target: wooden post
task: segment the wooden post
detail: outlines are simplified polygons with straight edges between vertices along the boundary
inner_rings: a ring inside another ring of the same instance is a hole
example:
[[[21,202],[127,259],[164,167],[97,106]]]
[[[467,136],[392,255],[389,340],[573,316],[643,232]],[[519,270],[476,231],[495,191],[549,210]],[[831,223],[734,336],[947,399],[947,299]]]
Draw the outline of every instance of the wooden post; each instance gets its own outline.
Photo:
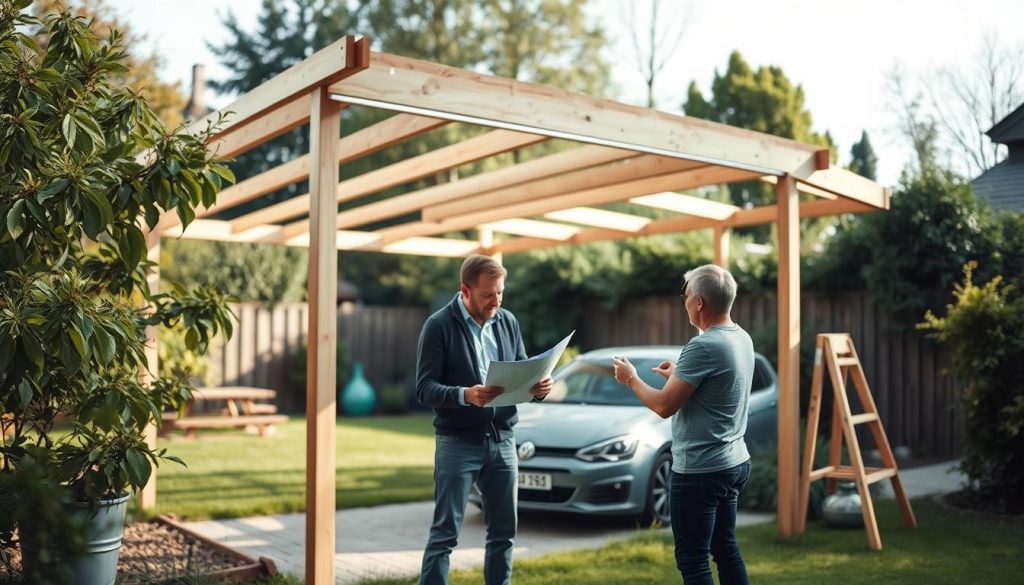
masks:
[[[778,403],[778,485],[777,518],[779,535],[785,539],[796,534],[797,514],[805,512],[798,509],[799,407],[800,292],[799,255],[799,201],[795,181],[792,176],[787,175],[778,179],[776,186],[777,201],[778,243],[777,317],[779,398]]]
[[[714,264],[726,269],[728,269],[730,248],[731,232],[729,228],[721,226],[715,226],[713,238],[714,258]]]
[[[334,564],[335,540],[335,481],[336,367],[337,225],[336,186],[338,182],[337,144],[339,139],[341,104],[330,99],[325,86],[312,90],[310,129],[310,229],[308,295],[309,317],[307,344],[307,465],[305,582],[310,585],[333,585],[335,581]]]
[[[480,245],[481,253],[489,255],[497,262],[502,265],[503,252],[493,250],[494,245],[493,232],[490,228],[478,227],[478,240]]]
[[[151,293],[158,293],[160,277],[159,264],[161,249],[160,239],[161,227],[164,222],[162,218],[155,228],[146,233],[147,259],[155,264],[152,270],[147,276],[147,283]],[[159,326],[147,326],[145,353],[147,364],[147,369],[139,374],[144,383],[152,382],[154,376],[159,376],[158,336]],[[150,510],[155,508],[157,491],[157,467],[154,466],[148,482],[137,495],[140,510]],[[155,450],[157,446],[157,428],[154,421],[150,421],[145,428],[144,435],[148,447]]]

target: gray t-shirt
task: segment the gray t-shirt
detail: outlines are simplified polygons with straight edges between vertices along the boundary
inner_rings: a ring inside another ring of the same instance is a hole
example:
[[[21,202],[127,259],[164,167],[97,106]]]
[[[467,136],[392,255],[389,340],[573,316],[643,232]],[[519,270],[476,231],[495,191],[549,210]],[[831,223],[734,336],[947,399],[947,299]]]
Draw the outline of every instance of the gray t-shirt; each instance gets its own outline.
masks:
[[[743,437],[746,430],[754,363],[754,355],[751,338],[742,328],[735,324],[730,326],[713,326],[703,334],[692,339],[682,349],[674,375],[696,387],[693,395],[672,418],[673,442],[673,470],[678,473],[707,473],[729,469],[750,459]]]

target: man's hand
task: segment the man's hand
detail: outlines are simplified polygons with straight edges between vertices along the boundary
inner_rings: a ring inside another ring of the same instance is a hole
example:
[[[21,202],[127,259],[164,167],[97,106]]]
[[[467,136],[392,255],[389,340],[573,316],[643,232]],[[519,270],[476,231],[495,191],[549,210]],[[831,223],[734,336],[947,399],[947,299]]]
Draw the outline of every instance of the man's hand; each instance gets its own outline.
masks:
[[[669,361],[663,361],[656,367],[651,369],[653,372],[663,377],[667,380],[671,376],[673,372],[673,363]]]
[[[536,383],[530,390],[532,396],[537,399],[542,399],[546,397],[553,387],[553,379],[549,376]]]
[[[613,357],[612,360],[615,380],[621,384],[630,387],[630,383],[633,378],[637,377],[637,372],[635,367],[627,358]]]
[[[464,396],[466,402],[479,407],[483,407],[500,395],[504,392],[504,388],[500,386],[487,386],[480,384],[466,388]]]

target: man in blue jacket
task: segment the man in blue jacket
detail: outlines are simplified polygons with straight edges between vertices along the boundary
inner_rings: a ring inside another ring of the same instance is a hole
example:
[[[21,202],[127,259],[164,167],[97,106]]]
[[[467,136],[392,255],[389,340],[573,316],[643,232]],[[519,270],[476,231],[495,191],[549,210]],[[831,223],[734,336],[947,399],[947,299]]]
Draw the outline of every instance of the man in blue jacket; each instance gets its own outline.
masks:
[[[518,322],[512,313],[501,307],[506,270],[489,256],[473,255],[462,264],[460,291],[450,303],[427,319],[420,334],[417,357],[417,398],[420,403],[433,408],[436,439],[434,483],[435,487],[435,509],[428,542],[424,553],[420,585],[447,585],[450,553],[456,546],[471,487],[475,481],[480,490],[487,533],[484,566],[485,585],[507,585],[511,583],[513,539],[516,531],[517,461],[512,429],[518,420],[516,406],[490,407],[486,405],[503,392],[503,388],[483,385],[491,360],[516,361],[527,358]],[[535,401],[543,399],[551,389],[552,378],[544,378],[531,389]]]

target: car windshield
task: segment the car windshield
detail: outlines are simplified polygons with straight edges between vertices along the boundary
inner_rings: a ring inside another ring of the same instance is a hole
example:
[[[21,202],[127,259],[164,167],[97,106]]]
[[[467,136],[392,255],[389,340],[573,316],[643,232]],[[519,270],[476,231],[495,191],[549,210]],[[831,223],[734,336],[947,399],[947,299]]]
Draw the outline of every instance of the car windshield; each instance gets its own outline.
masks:
[[[640,406],[641,403],[634,393],[614,379],[611,360],[593,361],[578,358],[554,375],[554,384],[552,390],[546,399],[546,403],[584,404],[621,406]],[[629,359],[637,369],[639,377],[650,386],[660,390],[666,380],[651,370],[661,362],[659,360],[641,359]]]

